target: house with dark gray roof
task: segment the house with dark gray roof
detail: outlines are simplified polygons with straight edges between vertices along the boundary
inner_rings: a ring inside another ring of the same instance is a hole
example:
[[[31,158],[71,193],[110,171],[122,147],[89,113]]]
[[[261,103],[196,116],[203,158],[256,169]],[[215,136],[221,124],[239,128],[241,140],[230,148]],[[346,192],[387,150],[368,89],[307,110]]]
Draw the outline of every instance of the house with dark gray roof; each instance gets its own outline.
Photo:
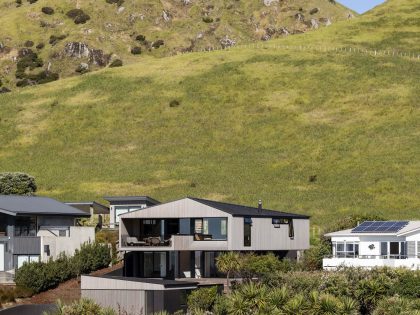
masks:
[[[45,197],[5,195],[0,195],[0,271],[10,271],[20,267],[26,262],[39,261],[46,261],[51,258],[56,258],[62,251],[71,256],[84,242],[94,241],[95,237],[95,232],[93,227],[84,227],[78,226],[78,219],[91,216],[90,214],[53,199]]]
[[[309,216],[279,211],[264,209],[261,203],[256,207],[233,204],[190,197],[183,199],[153,206],[120,215],[120,249],[124,254],[124,276],[155,278],[175,278],[214,277],[219,275],[215,265],[216,258],[221,252],[231,251],[260,253],[273,252],[280,258],[287,257],[293,259],[297,259],[302,251],[309,248]]]

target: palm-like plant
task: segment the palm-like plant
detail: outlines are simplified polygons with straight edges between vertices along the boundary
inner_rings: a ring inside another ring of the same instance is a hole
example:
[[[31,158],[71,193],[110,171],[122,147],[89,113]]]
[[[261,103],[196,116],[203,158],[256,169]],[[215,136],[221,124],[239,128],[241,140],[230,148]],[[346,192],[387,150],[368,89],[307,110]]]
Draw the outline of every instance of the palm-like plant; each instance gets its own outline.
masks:
[[[226,273],[227,281],[227,287],[228,293],[230,290],[230,276],[232,272],[236,272],[239,271],[240,267],[240,256],[238,253],[232,252],[227,252],[217,257],[216,262],[216,266],[218,270],[224,273]]]

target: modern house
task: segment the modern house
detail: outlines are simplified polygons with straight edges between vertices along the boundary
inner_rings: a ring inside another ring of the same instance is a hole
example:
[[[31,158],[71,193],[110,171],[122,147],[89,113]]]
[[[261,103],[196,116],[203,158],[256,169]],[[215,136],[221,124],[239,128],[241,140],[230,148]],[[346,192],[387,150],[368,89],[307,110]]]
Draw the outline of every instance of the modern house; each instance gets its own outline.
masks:
[[[64,203],[66,204],[73,207],[83,211],[90,215],[90,219],[89,221],[97,224],[99,228],[102,228],[102,226],[109,224],[109,220],[110,211],[109,207],[94,201],[83,201],[79,202],[68,202]]]
[[[119,215],[119,248],[124,254],[124,267],[121,274],[98,277],[83,276],[81,280],[82,296],[92,299],[101,305],[111,307],[118,311],[142,313],[146,315],[165,310],[171,313],[185,308],[186,297],[190,291],[204,284],[212,284],[211,280],[202,282],[198,278],[204,277],[220,277],[215,265],[215,259],[220,253],[230,251],[262,253],[273,252],[280,258],[298,258],[301,251],[309,248],[309,216],[263,209],[260,202],[258,208],[195,198],[187,198],[163,204],[157,203],[138,210],[133,209]]]
[[[110,214],[110,228],[118,228],[120,220],[119,216],[122,214],[142,209],[159,204],[160,202],[148,196],[105,196],[104,199],[108,201],[110,205],[109,204]]]
[[[405,267],[413,270],[420,269],[420,221],[366,221],[354,228],[326,234],[326,236],[331,238],[333,256],[323,259],[323,265],[324,269],[335,269],[341,266],[370,268],[386,266],[389,267]]]
[[[62,252],[72,255],[76,249],[80,248],[81,244],[95,240],[95,232],[93,227],[82,227],[77,225],[79,218],[90,217],[90,214],[52,199],[44,197],[20,196],[10,196],[0,195],[0,271],[10,271],[21,266],[24,262],[39,261],[46,261],[51,258],[55,258]]]
[[[302,251],[309,248],[309,216],[263,209],[261,203],[256,207],[252,207],[194,198],[186,198],[179,200],[154,206],[120,215],[120,246],[119,250],[124,252],[124,276],[144,278],[190,278],[215,277],[219,275],[215,265],[216,257],[223,252],[230,251],[264,253],[273,252],[280,258],[288,257],[294,259],[298,258]]]

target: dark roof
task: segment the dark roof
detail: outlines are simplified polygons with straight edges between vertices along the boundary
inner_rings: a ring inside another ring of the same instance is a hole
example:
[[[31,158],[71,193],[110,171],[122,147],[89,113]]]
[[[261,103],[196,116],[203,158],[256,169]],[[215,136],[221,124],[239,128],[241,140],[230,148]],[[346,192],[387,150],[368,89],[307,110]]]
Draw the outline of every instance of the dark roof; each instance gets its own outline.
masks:
[[[282,212],[274,210],[262,209],[260,210],[256,207],[252,207],[240,205],[221,202],[202,199],[198,198],[188,197],[188,198],[211,207],[228,213],[233,216],[237,216],[241,217],[243,216],[258,217],[279,217],[283,218],[304,219],[309,219],[310,217],[306,215],[295,214],[291,213]]]
[[[65,204],[66,204],[79,209],[85,212],[90,213],[90,208],[91,206],[94,210],[94,214],[109,214],[110,211],[108,207],[102,204],[98,203],[94,201],[82,201],[78,202],[65,202]]]
[[[102,276],[98,276],[96,277],[103,278],[108,278],[117,280],[128,281],[146,283],[153,284],[162,285],[166,288],[182,288],[186,287],[188,288],[199,285],[198,284],[198,282],[191,282],[174,280],[155,278],[139,278],[131,277],[115,276],[111,276],[106,275]]]
[[[59,215],[81,217],[90,215],[83,211],[75,208],[53,199],[45,197],[27,196],[5,195],[0,195],[0,212],[12,215],[28,214],[35,215]]]
[[[139,201],[143,202],[147,202],[155,205],[160,204],[160,202],[148,196],[105,196],[104,199],[112,203],[113,202],[139,202]]]

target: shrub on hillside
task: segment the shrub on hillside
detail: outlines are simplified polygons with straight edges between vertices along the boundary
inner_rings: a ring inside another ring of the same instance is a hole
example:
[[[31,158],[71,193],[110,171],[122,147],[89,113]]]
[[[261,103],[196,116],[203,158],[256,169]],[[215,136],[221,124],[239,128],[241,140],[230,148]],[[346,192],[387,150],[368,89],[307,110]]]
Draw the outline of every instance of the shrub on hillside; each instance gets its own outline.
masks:
[[[159,47],[164,45],[164,41],[160,39],[152,43],[152,47],[156,49],[160,48]]]
[[[140,42],[144,42],[146,39],[146,37],[145,36],[140,34],[139,36],[138,34],[135,38],[136,40]]]
[[[44,48],[45,46],[45,44],[44,43],[40,43],[36,45],[36,48],[39,50]]]
[[[214,19],[208,16],[206,16],[202,18],[203,22],[207,23],[211,23],[215,20]]]
[[[45,14],[50,15],[54,14],[54,12],[55,12],[53,8],[49,7],[44,7],[40,10]]]
[[[124,0],[106,0],[107,3],[112,4],[117,4],[117,6],[121,6],[124,2]]]
[[[133,55],[137,55],[141,54],[142,50],[141,51],[141,47],[135,46],[137,47],[133,47],[131,50],[131,52]]]
[[[37,188],[34,177],[30,175],[23,173],[0,173],[0,194],[7,195],[32,195],[36,193]]]
[[[30,40],[27,40],[24,44],[24,46],[30,48],[28,47],[33,47],[34,46],[34,42]]]
[[[96,242],[94,243],[86,243],[81,246],[80,250],[76,250],[73,260],[75,264],[77,274],[80,275],[85,273],[89,273],[93,271],[107,267],[111,261],[110,251],[107,245],[101,244]]]
[[[67,12],[66,15],[73,20],[75,24],[83,24],[90,20],[90,16],[80,9],[72,9]]]
[[[420,314],[420,299],[412,300],[396,296],[390,298],[382,299],[378,304],[373,313],[373,315],[411,315]]]
[[[60,41],[66,38],[67,36],[63,34],[61,35],[51,35],[49,40],[49,44],[53,45],[53,46],[57,44]]]

